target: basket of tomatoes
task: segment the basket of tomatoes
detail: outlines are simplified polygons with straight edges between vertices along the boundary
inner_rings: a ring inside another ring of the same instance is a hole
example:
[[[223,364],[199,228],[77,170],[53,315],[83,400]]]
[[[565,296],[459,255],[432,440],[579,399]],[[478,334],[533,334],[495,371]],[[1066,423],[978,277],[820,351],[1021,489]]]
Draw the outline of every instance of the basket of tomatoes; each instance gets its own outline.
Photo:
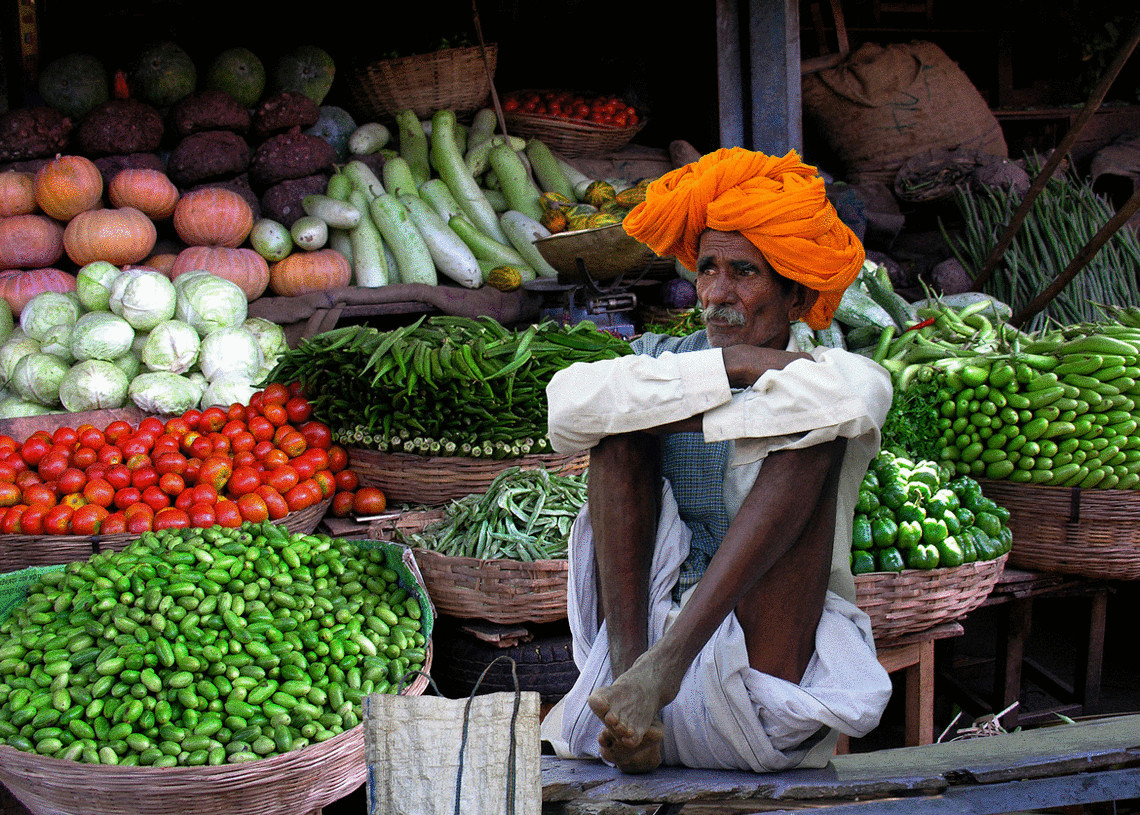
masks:
[[[274,384],[254,394],[249,403],[187,411],[178,417],[147,416],[136,423],[119,418],[100,428],[89,423],[36,431],[22,441],[0,434],[0,571],[72,562],[105,550],[118,550],[144,532],[172,528],[238,527],[244,522],[271,521],[303,535],[315,530],[339,492],[351,495],[359,483],[343,447],[333,444],[329,427],[311,417],[312,408],[298,388]]]
[[[554,151],[572,157],[612,152],[626,145],[645,126],[645,119],[641,111],[618,96],[577,93],[563,90],[521,90],[508,93],[503,97],[502,106],[507,126],[513,134],[538,138]]]

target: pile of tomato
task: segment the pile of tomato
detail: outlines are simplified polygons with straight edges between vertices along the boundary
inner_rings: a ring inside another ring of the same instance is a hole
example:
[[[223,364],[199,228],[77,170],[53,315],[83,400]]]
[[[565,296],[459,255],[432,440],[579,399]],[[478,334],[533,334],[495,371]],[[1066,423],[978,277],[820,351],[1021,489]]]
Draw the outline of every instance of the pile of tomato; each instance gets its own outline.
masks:
[[[504,113],[516,112],[622,128],[635,125],[640,121],[639,112],[635,107],[626,103],[621,97],[612,95],[585,95],[564,91],[547,90],[543,91],[517,91],[506,94],[501,101]]]
[[[82,535],[136,533],[169,528],[239,527],[242,522],[276,521],[331,498],[330,511],[339,517],[383,511],[386,502],[381,490],[361,486],[343,447],[332,443],[330,427],[312,417],[312,408],[298,385],[272,384],[253,395],[248,404],[188,411],[173,418],[144,417],[137,425],[119,419],[100,429],[90,424],[35,432],[22,442],[0,434],[0,534]]]

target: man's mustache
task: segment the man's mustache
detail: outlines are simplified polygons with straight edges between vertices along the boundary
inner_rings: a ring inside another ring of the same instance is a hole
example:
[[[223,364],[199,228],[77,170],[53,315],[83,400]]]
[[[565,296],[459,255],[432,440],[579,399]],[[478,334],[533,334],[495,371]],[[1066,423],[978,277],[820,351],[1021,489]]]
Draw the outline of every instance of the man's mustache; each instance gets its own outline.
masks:
[[[706,324],[711,321],[717,321],[726,323],[732,326],[742,326],[746,324],[746,319],[744,315],[728,306],[724,305],[712,305],[702,310],[702,318]]]

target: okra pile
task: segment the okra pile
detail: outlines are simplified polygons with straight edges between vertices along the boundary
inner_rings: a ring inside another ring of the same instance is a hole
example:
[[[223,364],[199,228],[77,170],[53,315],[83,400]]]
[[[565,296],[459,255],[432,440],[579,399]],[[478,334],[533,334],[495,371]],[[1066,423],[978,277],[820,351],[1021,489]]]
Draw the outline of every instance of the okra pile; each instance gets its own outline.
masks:
[[[216,765],[254,760],[326,740],[361,722],[361,699],[370,692],[396,692],[408,671],[422,667],[430,629],[417,592],[410,596],[382,551],[321,535],[299,535],[270,523],[233,528],[185,529],[146,533],[118,553],[102,553],[44,574],[0,627],[0,734],[8,745],[43,755],[92,763],[147,766]]]
[[[571,328],[547,322],[512,331],[489,317],[434,316],[385,332],[366,326],[345,326],[306,340],[283,355],[269,379],[301,382],[317,417],[331,427],[339,443],[352,447],[427,455],[505,458],[549,451],[545,389],[553,373],[575,362],[608,359],[631,353],[628,343],[584,320]]]
[[[953,567],[979,560],[992,560],[1009,551],[1012,544],[1012,533],[1008,525],[1009,511],[984,495],[978,482],[967,476],[952,477],[947,468],[929,460],[916,461],[883,449],[870,466],[861,484],[853,524],[851,566],[853,574]]]
[[[1140,329],[1119,323],[1086,323],[1053,330],[1022,346],[1019,352],[951,360],[939,366],[942,386],[938,392],[941,438],[940,459],[950,463],[959,474],[1051,486],[1130,489],[1140,484],[1140,407]]]

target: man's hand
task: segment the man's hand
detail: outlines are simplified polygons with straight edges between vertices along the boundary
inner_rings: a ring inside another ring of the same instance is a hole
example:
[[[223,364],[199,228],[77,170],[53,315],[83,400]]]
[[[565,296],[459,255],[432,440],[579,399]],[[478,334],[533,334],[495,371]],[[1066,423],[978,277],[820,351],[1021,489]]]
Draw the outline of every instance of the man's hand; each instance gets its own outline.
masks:
[[[749,388],[767,371],[781,369],[797,359],[812,359],[811,355],[803,352],[793,352],[749,345],[739,344],[723,348],[723,359],[730,385],[734,388]]]

